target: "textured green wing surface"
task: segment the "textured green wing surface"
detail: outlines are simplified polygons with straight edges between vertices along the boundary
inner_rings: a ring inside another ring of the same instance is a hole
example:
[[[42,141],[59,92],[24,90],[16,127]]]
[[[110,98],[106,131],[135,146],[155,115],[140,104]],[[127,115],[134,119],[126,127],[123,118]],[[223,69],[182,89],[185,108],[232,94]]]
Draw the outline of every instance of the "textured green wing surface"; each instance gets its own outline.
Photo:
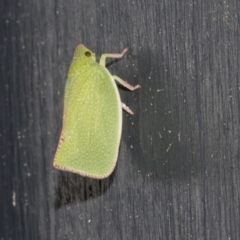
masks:
[[[69,171],[96,178],[104,178],[111,174],[116,164],[121,133],[122,123],[122,114],[121,103],[117,87],[109,72],[104,67],[94,63],[90,70],[75,74],[72,78],[67,80],[65,94],[63,128],[54,162],[54,166],[60,169]]]

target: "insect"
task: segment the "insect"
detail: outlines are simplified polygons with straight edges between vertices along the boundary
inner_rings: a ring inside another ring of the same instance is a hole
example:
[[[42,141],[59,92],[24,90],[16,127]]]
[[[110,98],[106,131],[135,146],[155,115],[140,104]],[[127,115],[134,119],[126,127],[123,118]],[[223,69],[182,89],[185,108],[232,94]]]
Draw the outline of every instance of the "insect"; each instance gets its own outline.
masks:
[[[63,118],[62,129],[53,164],[55,168],[80,174],[80,175],[98,179],[102,179],[108,177],[114,170],[117,160],[122,128],[122,108],[130,114],[133,114],[130,108],[121,102],[118,90],[115,81],[132,91],[142,87],[140,85],[132,86],[117,76],[111,74],[105,67],[106,58],[114,58],[118,59],[122,58],[129,48],[125,48],[121,53],[108,53],[101,56],[99,64],[97,63],[95,54],[83,45],[81,44],[76,48],[68,74],[65,89]]]

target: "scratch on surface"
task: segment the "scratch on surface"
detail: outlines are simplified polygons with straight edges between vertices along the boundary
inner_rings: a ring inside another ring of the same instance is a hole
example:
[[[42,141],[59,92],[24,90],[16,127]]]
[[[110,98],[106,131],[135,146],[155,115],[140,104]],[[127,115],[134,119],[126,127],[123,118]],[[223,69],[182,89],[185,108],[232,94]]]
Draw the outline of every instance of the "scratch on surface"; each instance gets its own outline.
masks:
[[[178,141],[181,142],[181,139],[180,132],[179,130],[178,137]]]
[[[169,146],[166,151],[167,153],[169,151],[173,143],[173,141],[170,145],[169,143]]]
[[[157,92],[160,92],[166,90],[164,89],[157,89]]]
[[[161,134],[162,133],[158,132],[160,139],[164,139]]]
[[[12,204],[14,208],[16,205],[16,192],[14,191],[12,191]]]

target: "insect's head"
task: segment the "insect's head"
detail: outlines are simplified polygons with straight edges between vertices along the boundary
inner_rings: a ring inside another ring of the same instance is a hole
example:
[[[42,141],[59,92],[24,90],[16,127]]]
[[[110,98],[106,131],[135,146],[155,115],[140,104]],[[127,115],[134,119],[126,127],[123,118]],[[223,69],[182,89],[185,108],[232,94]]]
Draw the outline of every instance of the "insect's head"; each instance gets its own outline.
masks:
[[[84,44],[79,44],[76,49],[74,53],[74,57],[84,59],[84,61],[96,61],[96,57],[95,53],[94,53],[83,45]]]

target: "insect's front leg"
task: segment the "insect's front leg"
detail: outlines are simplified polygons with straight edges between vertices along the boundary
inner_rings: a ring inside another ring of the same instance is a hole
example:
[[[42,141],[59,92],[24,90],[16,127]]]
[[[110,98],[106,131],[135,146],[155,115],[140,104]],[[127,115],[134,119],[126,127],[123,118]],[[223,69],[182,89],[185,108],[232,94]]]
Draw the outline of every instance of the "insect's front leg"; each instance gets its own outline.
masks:
[[[99,64],[105,67],[106,65],[106,58],[113,58],[118,59],[122,58],[129,49],[130,48],[126,48],[121,52],[123,53],[110,53],[102,54],[102,56],[101,56]]]

